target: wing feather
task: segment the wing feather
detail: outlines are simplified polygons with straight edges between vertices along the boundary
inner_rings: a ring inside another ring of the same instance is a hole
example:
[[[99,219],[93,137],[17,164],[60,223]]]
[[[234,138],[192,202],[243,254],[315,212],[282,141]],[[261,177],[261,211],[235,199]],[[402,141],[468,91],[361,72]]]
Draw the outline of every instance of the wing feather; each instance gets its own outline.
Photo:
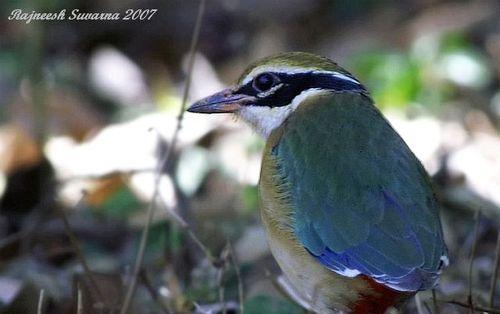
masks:
[[[272,152],[278,162],[281,181],[290,189],[289,200],[294,216],[294,230],[301,244],[324,265],[333,271],[349,276],[361,274],[367,275],[398,290],[411,291],[430,288],[436,283],[446,249],[443,241],[437,203],[427,174],[419,162],[403,141],[374,106],[367,96],[351,93],[332,93],[316,97],[314,105],[303,104],[288,118],[280,140]]]

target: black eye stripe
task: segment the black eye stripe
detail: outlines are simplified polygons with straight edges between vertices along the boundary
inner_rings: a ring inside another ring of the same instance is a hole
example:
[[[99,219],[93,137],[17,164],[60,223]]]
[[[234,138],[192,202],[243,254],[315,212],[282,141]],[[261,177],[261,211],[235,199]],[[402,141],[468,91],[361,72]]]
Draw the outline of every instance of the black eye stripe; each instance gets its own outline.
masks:
[[[258,98],[257,102],[252,104],[255,106],[266,106],[273,107],[286,106],[298,95],[303,91],[308,89],[315,88],[328,89],[336,91],[354,91],[364,93],[368,93],[363,86],[350,76],[346,75],[347,79],[339,76],[333,73],[309,72],[295,73],[275,73],[268,73],[277,77],[282,86],[264,97]],[[234,92],[257,97],[262,91],[257,90],[254,85],[254,79],[239,88]]]
[[[252,87],[252,80],[244,85],[241,86],[234,92],[238,94],[243,94],[247,95],[256,96],[258,92]]]
[[[268,72],[264,72],[256,76],[252,81],[252,86],[255,90],[259,92],[259,93],[268,91],[269,90],[280,82],[279,78],[273,73]]]

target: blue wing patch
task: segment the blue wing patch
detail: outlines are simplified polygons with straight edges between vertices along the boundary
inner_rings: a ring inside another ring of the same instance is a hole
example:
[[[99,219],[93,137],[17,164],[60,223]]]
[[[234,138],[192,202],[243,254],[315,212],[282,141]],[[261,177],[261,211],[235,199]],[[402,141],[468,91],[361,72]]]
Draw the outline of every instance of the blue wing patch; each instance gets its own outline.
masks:
[[[367,241],[348,249],[341,253],[336,253],[326,246],[319,255],[312,254],[318,261],[331,270],[348,277],[352,277],[362,274],[366,275],[397,290],[408,291],[412,291],[425,290],[433,287],[437,281],[439,275],[439,271],[429,271],[422,269],[424,262],[424,252],[416,234],[411,230],[409,223],[404,223],[405,234],[409,235],[405,238],[418,255],[414,260],[421,262],[412,267],[406,267],[401,265],[396,261],[392,260],[377,249],[377,241],[391,241],[389,236],[382,231],[379,227],[373,226]],[[386,192],[382,192],[384,196],[388,209],[396,211],[402,216],[406,219],[405,212]],[[439,263],[439,269],[443,266],[444,260]]]
[[[438,212],[438,205],[425,170],[404,142],[372,104],[368,97],[353,93],[337,93],[317,100],[314,106],[301,106],[289,117],[279,141],[272,151],[278,164],[278,177],[287,193],[293,216],[293,228],[299,242],[324,266],[342,275],[351,277],[361,274],[367,275],[377,281],[400,291],[413,291],[429,289],[436,284],[441,268],[447,259]]]

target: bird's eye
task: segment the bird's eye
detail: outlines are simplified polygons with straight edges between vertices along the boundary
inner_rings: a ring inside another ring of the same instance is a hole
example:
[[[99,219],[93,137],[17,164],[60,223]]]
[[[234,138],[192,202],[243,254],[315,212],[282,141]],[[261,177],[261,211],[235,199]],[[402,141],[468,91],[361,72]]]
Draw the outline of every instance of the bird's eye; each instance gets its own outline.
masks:
[[[254,78],[252,84],[253,88],[259,92],[263,92],[267,91],[277,84],[278,82],[278,78],[274,75],[270,73],[263,73],[258,75],[258,76]]]

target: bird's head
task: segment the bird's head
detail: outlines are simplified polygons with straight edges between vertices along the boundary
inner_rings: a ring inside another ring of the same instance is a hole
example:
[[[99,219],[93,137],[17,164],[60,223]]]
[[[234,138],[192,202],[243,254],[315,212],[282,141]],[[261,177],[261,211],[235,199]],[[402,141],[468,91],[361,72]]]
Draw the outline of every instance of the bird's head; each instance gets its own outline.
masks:
[[[298,52],[290,52],[265,58],[249,66],[240,77],[236,85],[205,98],[193,104],[187,111],[199,113],[234,113],[248,123],[259,133],[267,138],[272,130],[280,126],[286,119],[306,98],[320,93],[349,91],[353,92],[366,93],[366,91],[359,81],[348,72],[327,58],[308,53]]]

